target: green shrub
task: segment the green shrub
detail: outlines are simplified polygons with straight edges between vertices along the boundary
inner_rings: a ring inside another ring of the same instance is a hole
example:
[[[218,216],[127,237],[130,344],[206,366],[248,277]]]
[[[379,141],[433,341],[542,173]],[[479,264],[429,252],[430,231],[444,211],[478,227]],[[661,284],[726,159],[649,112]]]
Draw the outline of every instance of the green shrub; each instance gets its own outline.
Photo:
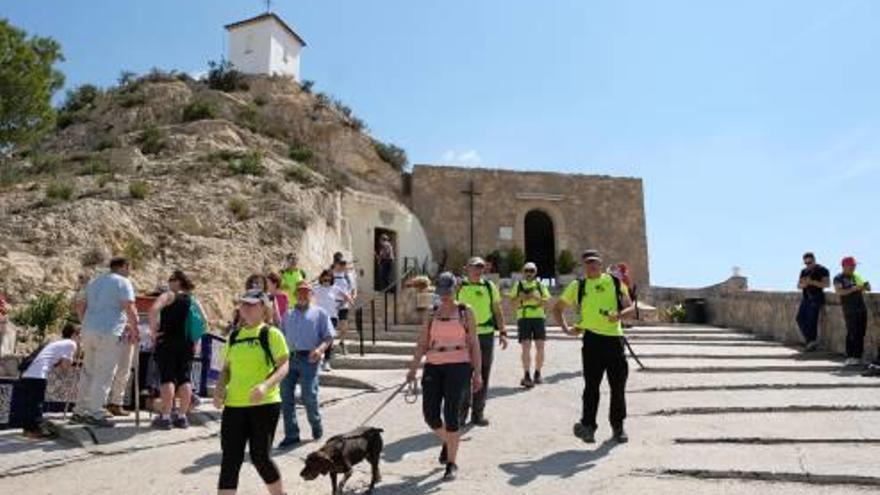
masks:
[[[131,71],[122,71],[117,79],[117,86],[120,90],[125,91],[129,89],[136,84],[137,80],[137,74]]]
[[[661,318],[665,321],[669,322],[680,323],[685,321],[686,313],[685,306],[681,303],[676,303],[664,308],[661,312]]]
[[[234,197],[230,199],[228,205],[229,209],[233,215],[237,220],[241,221],[245,220],[250,217],[250,208],[248,202],[244,199],[240,197]]]
[[[521,272],[523,267],[525,263],[525,255],[522,249],[517,246],[512,247],[507,255],[508,265],[510,272]]]
[[[286,180],[296,182],[306,186],[310,186],[315,185],[316,181],[312,172],[302,165],[294,164],[285,168],[284,173]]]
[[[340,100],[334,99],[332,102],[334,108],[347,118],[350,118],[353,114],[352,109]]]
[[[45,193],[46,198],[52,200],[68,201],[72,199],[74,192],[73,183],[56,181],[57,182],[50,183],[47,187]]]
[[[131,108],[144,105],[146,102],[146,97],[144,93],[131,91],[127,91],[122,93],[121,93],[115,98],[118,105],[124,108]]]
[[[307,163],[311,162],[314,157],[314,152],[304,144],[296,142],[290,145],[288,154],[289,158],[295,161],[302,163]]]
[[[323,175],[328,179],[328,183],[331,187],[332,190],[341,191],[350,186],[351,184],[351,178],[344,172],[336,168],[330,167],[323,171]]]
[[[263,157],[259,151],[251,150],[251,151],[240,153],[230,159],[227,160],[227,166],[228,170],[231,175],[246,175],[261,176],[265,174],[266,170],[262,162]]]
[[[259,133],[263,131],[265,124],[261,114],[260,115],[259,108],[254,104],[249,104],[238,111],[237,118],[238,123],[252,132]]]
[[[11,319],[15,324],[32,330],[40,344],[44,343],[48,333],[56,331],[60,326],[70,315],[70,305],[64,293],[45,293],[41,292],[22,308],[11,315]]]
[[[408,159],[406,151],[390,143],[383,143],[377,140],[373,140],[373,145],[376,152],[381,159],[390,165],[397,171],[403,171],[406,167],[408,163]]]
[[[99,175],[96,181],[97,186],[102,189],[108,184],[114,180],[115,176],[111,173]]]
[[[195,100],[187,104],[183,109],[183,115],[182,117],[184,122],[189,122],[208,119],[212,119],[216,118],[217,114],[216,108],[210,102],[202,100]]]
[[[265,106],[268,102],[268,98],[266,95],[260,94],[255,97],[253,102],[256,106],[261,107]]]
[[[346,125],[347,125],[355,131],[360,132],[366,129],[366,125],[363,120],[357,117],[351,117],[346,121]]]
[[[311,80],[304,80],[301,84],[300,86],[302,91],[307,94],[311,93],[314,86],[315,82]]]
[[[281,191],[281,186],[276,181],[272,180],[264,180],[260,185],[260,189],[261,193],[265,195],[272,194],[279,194]]]
[[[112,148],[116,147],[117,143],[116,139],[108,135],[101,138],[95,145],[93,149],[96,151],[101,151]]]
[[[89,157],[82,166],[78,174],[83,176],[107,174],[112,172],[112,168],[107,160],[97,157]]]
[[[57,129],[62,130],[70,126],[79,123],[87,122],[87,116],[82,112],[66,112],[62,111],[57,114],[56,119],[56,125]]]
[[[561,250],[557,259],[556,267],[558,274],[563,275],[567,275],[572,273],[577,265],[573,255],[570,250],[566,249]]]
[[[224,59],[219,62],[209,61],[209,71],[207,77],[208,86],[212,89],[226,92],[245,91],[249,89],[244,74],[233,67],[230,61]]]
[[[150,189],[149,184],[144,181],[138,180],[132,181],[129,185],[129,192],[131,197],[135,199],[142,200],[146,198],[150,194]]]
[[[315,99],[316,97],[316,105],[320,107],[328,107],[331,102],[331,98],[325,93],[321,92],[321,93],[316,94]]]
[[[102,92],[99,88],[91,84],[84,84],[73,90],[68,90],[65,100],[61,107],[61,112],[68,113],[72,113],[92,107]]]
[[[156,154],[162,151],[167,146],[167,133],[155,125],[148,125],[142,132],[138,140],[139,145],[142,152],[148,154]]]
[[[122,254],[131,264],[132,268],[137,269],[142,267],[144,262],[150,256],[150,247],[137,237],[130,237],[123,246]]]
[[[54,174],[60,171],[62,162],[60,156],[55,154],[41,154],[39,155],[34,155],[31,159],[32,166],[31,171],[35,174]]]

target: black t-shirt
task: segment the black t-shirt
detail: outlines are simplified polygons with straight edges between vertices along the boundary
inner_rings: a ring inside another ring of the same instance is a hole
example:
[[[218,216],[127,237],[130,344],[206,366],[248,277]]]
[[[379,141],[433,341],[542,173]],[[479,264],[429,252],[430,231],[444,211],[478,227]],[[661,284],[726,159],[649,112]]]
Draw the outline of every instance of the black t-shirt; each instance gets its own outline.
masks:
[[[803,268],[800,273],[800,278],[808,278],[814,281],[820,282],[825,278],[830,277],[830,273],[827,268],[819,264],[815,264],[812,268]],[[823,287],[809,286],[803,289],[803,297],[807,299],[823,302],[825,301],[825,295]]]
[[[866,312],[867,308],[862,292],[854,292],[840,297],[840,301],[844,312],[849,313]],[[853,289],[860,281],[855,276],[851,276],[840,273],[834,277],[834,285],[839,286],[843,289]]]

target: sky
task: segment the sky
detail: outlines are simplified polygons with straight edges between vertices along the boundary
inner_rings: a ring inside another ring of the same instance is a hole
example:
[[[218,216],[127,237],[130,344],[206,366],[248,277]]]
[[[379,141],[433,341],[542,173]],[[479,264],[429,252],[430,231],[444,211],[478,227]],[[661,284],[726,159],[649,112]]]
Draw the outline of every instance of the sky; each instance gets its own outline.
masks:
[[[698,287],[724,281],[739,266],[753,288],[792,289],[804,250],[816,251],[819,261],[836,272],[842,255],[855,255],[867,279],[880,277],[880,232],[876,200],[880,179],[880,2],[869,0],[739,0],[735,1],[633,0],[442,0],[275,0],[272,7],[308,42],[302,61],[303,77],[351,106],[377,137],[406,148],[412,162],[641,177],[644,185],[652,285]],[[144,72],[155,66],[198,74],[226,53],[224,25],[263,12],[266,3],[254,0],[157,0],[124,3],[117,0],[0,0],[0,15],[32,34],[54,37],[63,45],[68,88],[85,83],[112,85],[122,70]]]

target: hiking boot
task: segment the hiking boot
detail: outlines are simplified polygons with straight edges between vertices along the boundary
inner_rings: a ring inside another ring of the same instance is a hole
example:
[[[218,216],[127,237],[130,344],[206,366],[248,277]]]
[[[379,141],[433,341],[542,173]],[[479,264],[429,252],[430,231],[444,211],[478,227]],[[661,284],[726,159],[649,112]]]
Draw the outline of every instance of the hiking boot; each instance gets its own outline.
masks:
[[[472,424],[476,426],[485,427],[489,426],[489,421],[484,416],[480,415],[481,416],[472,416],[472,421],[471,419]]]
[[[533,383],[536,385],[542,384],[543,382],[542,378],[541,373],[540,371],[535,371],[534,376]]]
[[[875,377],[880,376],[880,365],[874,364],[872,362],[862,374],[862,376],[869,377]]]
[[[455,480],[457,476],[458,468],[456,464],[452,463],[446,464],[446,469],[443,478],[444,481],[451,481]]]
[[[189,423],[188,418],[184,415],[178,415],[172,419],[172,425],[176,428],[185,429],[189,427]]]
[[[444,465],[448,463],[448,452],[447,445],[444,443],[441,450],[438,460],[441,465]]]
[[[622,425],[618,427],[613,427],[613,439],[619,443],[626,443],[630,440],[623,426]]]
[[[804,348],[804,352],[812,352],[817,350],[818,348],[818,342],[814,340],[815,341],[808,342],[806,343]]]
[[[586,426],[579,422],[574,425],[573,430],[574,435],[586,443],[595,443],[595,434],[598,426]]]
[[[157,429],[166,430],[171,430],[173,425],[171,419],[158,414],[152,421],[151,426]]]
[[[98,418],[91,416],[85,416],[83,423],[88,426],[91,426],[103,428],[110,428],[116,425],[106,417]]]
[[[531,378],[529,373],[527,372],[526,372],[524,377],[521,381],[520,383],[523,387],[527,388],[531,388],[535,385]]]
[[[287,449],[293,448],[301,443],[301,439],[298,437],[293,438],[285,438],[278,444],[277,448],[282,450]]]
[[[116,417],[128,417],[131,413],[128,411],[124,410],[121,405],[110,404],[112,405],[107,406],[107,410],[111,416]]]

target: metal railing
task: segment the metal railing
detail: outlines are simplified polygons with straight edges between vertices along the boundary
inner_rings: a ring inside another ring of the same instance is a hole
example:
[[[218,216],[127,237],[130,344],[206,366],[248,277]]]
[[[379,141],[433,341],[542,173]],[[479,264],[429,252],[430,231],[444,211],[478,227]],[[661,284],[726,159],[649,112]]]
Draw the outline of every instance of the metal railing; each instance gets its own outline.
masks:
[[[354,309],[355,325],[359,341],[359,353],[362,357],[365,353],[364,346],[364,307],[369,307],[372,345],[376,345],[376,304],[380,296],[383,298],[383,319],[384,331],[388,333],[389,319],[389,296],[392,300],[393,323],[398,324],[398,294],[404,280],[421,272],[424,266],[420,266],[417,258],[404,258],[404,268],[401,275],[394,281],[372,295],[368,300],[358,303]]]

